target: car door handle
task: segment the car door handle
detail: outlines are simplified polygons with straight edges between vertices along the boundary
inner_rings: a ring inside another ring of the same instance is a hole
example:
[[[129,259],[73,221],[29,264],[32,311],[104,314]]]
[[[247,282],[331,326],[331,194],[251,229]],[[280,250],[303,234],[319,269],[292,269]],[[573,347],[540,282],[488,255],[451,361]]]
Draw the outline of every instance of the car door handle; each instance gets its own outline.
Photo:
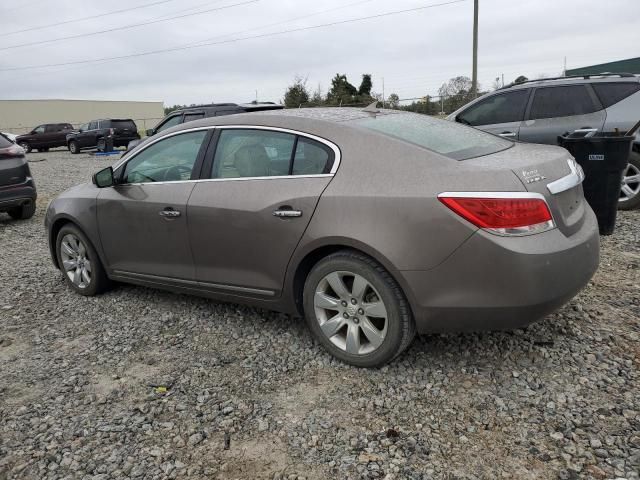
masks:
[[[500,133],[499,136],[504,137],[516,137],[516,133],[514,132],[505,131],[505,132]]]
[[[159,215],[165,218],[169,219],[176,218],[180,216],[181,216],[181,212],[170,207],[168,207],[163,210],[159,212]]]
[[[294,210],[290,208],[281,208],[273,212],[273,216],[280,218],[290,218],[301,217],[303,213],[302,211],[298,210]]]

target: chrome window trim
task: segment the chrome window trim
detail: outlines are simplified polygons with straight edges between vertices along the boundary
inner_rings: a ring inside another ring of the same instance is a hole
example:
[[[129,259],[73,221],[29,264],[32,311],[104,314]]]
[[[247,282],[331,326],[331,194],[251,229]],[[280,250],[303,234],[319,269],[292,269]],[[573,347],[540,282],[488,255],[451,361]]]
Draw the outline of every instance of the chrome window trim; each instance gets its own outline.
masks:
[[[556,194],[561,193],[575,187],[584,181],[585,175],[582,168],[573,158],[569,158],[567,161],[571,172],[567,175],[546,185],[551,194]]]
[[[127,183],[118,186],[133,185],[153,185],[177,183],[194,183],[220,181],[237,181],[283,179],[310,178],[321,178],[334,176],[341,162],[341,152],[338,146],[332,142],[316,135],[291,129],[276,127],[253,125],[216,125],[212,126],[196,127],[182,130],[168,134],[153,140],[138,150],[134,150],[131,156],[125,156],[113,166],[113,170],[116,170],[154,144],[160,141],[170,137],[186,133],[205,130],[226,129],[261,130],[281,132],[308,138],[314,140],[327,146],[334,152],[334,162],[329,173],[323,174],[297,175],[275,176],[246,177],[228,178],[202,179],[162,182]]]
[[[444,197],[465,198],[516,198],[520,199],[525,198],[540,199],[544,201],[548,204],[544,195],[536,192],[516,192],[508,191],[496,192],[474,191],[473,192],[467,191],[463,191],[459,192],[442,192],[437,195],[438,198]]]

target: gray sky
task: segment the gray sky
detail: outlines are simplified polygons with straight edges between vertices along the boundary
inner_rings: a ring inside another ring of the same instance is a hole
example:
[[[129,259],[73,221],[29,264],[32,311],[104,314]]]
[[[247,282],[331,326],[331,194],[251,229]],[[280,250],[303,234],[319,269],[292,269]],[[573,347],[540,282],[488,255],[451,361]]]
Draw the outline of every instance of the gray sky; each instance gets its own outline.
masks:
[[[8,35],[12,32],[161,1],[157,0],[31,0],[0,0],[0,99],[52,98],[163,101],[168,105],[226,101],[241,102],[254,100],[256,88],[261,101],[279,101],[296,74],[307,78],[311,91],[319,85],[325,93],[335,73],[345,73],[357,87],[364,72],[373,74],[374,91],[381,93],[383,76],[386,96],[394,92],[402,98],[436,94],[439,86],[453,75],[471,75],[473,0],[460,3],[340,25],[128,59],[105,62],[14,71],[2,71],[9,68],[78,61],[138,53],[209,41],[217,42],[446,2],[448,0],[325,0],[319,3],[307,0],[265,0],[125,30],[17,48],[7,47],[93,32],[242,3],[250,0],[170,0],[158,5],[84,21]],[[491,0],[480,0],[479,81],[488,89],[502,73],[507,83],[522,73],[529,77],[561,74],[564,56],[569,68],[640,56],[637,12],[638,0]]]

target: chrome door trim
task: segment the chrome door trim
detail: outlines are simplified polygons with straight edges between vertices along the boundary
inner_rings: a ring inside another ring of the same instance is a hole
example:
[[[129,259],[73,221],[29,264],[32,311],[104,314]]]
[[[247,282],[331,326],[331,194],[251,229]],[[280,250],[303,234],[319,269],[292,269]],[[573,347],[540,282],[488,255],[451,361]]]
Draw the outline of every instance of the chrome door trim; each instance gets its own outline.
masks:
[[[204,179],[180,181],[168,182],[155,182],[128,184],[121,185],[143,185],[186,182],[213,181],[245,180],[268,179],[295,178],[323,177],[332,176],[336,173],[341,161],[341,152],[338,146],[328,140],[318,136],[304,132],[286,128],[255,125],[246,125],[218,125],[190,128],[170,133],[154,139],[141,148],[133,150],[132,155],[123,157],[113,167],[114,171],[157,142],[173,136],[197,131],[219,129],[235,129],[262,130],[273,131],[292,134],[312,139],[329,147],[334,153],[334,162],[329,173],[325,174],[305,175],[294,175],[266,177],[251,177],[212,179]]]
[[[575,187],[584,181],[585,175],[582,167],[572,158],[566,159],[570,169],[569,174],[559,179],[547,184],[547,188],[551,194],[557,194]]]
[[[456,192],[442,192],[437,195],[438,198],[444,197],[463,198],[485,198],[489,199],[494,198],[503,199],[507,198],[522,199],[539,199],[547,202],[543,194],[535,192],[529,192],[525,191],[521,192],[504,191],[500,192],[474,191],[460,191]]]
[[[117,270],[113,270],[113,274],[117,277],[134,279],[151,282],[157,284],[158,283],[169,286],[182,286],[186,288],[194,288],[210,290],[210,291],[219,290],[234,292],[242,294],[249,294],[272,297],[276,295],[274,291],[223,284],[212,283],[168,277]]]

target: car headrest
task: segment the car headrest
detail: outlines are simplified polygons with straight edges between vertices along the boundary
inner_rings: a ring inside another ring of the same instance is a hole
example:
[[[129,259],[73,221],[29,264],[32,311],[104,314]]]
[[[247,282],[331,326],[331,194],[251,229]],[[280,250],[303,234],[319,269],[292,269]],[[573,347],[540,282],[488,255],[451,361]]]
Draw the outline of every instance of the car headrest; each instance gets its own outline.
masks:
[[[263,146],[259,145],[246,145],[238,149],[234,156],[234,165],[241,177],[253,177],[268,176],[270,168],[270,160]]]

